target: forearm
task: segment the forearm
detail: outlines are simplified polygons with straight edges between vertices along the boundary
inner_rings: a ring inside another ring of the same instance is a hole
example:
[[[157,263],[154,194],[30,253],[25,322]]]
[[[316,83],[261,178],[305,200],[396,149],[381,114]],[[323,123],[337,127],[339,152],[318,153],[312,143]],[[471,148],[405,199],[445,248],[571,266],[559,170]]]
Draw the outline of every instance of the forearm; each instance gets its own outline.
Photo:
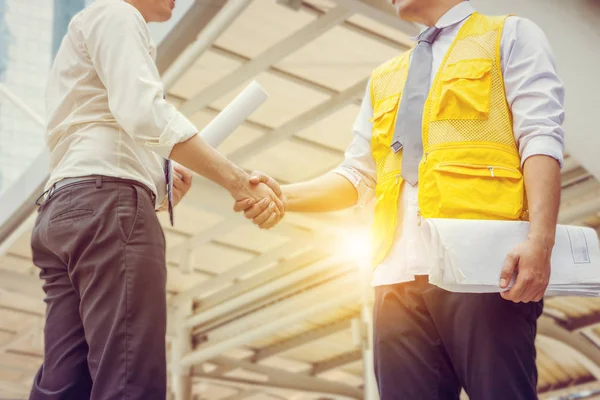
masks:
[[[354,186],[349,180],[338,174],[331,172],[310,181],[282,186],[282,190],[286,201],[286,210],[294,212],[327,212],[336,211],[352,207],[357,204],[358,198],[358,193]]]
[[[525,185],[528,202],[530,227],[529,238],[541,242],[547,250],[551,250],[554,245],[560,200],[561,182],[559,163],[554,158],[547,156],[539,155],[530,157],[526,160],[523,168],[524,172]]]
[[[248,180],[248,175],[240,168],[204,141],[198,134],[189,139],[174,146],[170,156],[171,159],[225,188],[232,193],[240,183]]]

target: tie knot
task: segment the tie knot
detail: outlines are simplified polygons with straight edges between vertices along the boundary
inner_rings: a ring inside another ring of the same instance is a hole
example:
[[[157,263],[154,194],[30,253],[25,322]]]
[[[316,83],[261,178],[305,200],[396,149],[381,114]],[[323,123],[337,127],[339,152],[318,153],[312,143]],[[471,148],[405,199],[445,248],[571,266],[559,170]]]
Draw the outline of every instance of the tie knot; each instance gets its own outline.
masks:
[[[436,38],[441,31],[441,29],[434,26],[428,28],[420,34],[418,38],[418,42],[425,42],[430,44],[434,42]]]

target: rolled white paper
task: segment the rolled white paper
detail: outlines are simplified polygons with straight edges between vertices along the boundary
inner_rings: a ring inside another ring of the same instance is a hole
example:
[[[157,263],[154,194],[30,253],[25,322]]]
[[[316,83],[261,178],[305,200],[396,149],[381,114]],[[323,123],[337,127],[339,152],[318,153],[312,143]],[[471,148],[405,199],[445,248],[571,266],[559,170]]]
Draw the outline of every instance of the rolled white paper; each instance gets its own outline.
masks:
[[[262,104],[268,99],[268,93],[254,80],[202,130],[199,134],[207,143],[216,148],[243,123],[246,118],[250,115]]]

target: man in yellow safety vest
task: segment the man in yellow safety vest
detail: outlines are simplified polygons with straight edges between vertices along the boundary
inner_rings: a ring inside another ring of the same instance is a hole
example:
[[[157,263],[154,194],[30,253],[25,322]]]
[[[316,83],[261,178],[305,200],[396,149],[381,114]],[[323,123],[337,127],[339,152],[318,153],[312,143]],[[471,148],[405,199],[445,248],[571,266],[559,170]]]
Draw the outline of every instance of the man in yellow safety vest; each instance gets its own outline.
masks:
[[[554,57],[543,32],[531,21],[517,17],[491,17],[478,14],[468,0],[393,0],[393,4],[401,18],[427,26],[411,50],[381,65],[372,73],[343,163],[334,171],[313,180],[282,187],[286,211],[334,211],[366,202],[372,194],[376,195],[373,232],[375,304],[374,309],[374,350],[376,375],[381,399],[458,399],[462,387],[472,399],[535,399],[537,378],[534,343],[537,320],[542,310],[542,298],[550,277],[550,257],[554,242],[560,196],[560,169],[563,159],[563,86],[556,72]],[[429,284],[427,262],[419,229],[419,218],[530,220],[529,238],[508,255],[498,286],[505,289],[513,273],[518,273],[514,286],[501,294],[465,294],[448,292]],[[274,218],[259,205],[248,207],[242,200],[235,207],[263,228],[272,225]],[[277,182],[258,172],[255,178],[278,190]]]

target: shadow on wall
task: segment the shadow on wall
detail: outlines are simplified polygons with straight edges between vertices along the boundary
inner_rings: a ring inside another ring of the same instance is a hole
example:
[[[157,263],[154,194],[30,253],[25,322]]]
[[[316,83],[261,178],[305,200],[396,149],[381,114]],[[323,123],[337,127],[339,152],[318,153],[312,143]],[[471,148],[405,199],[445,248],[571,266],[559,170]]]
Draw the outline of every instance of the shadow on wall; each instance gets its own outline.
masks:
[[[472,0],[475,7],[483,13],[495,15],[504,14],[513,14],[530,19],[543,29],[551,44],[556,55],[559,74],[565,85],[566,97],[565,102],[566,114],[565,125],[566,151],[576,158],[586,169],[600,179],[600,164],[597,153],[600,148],[600,136],[597,117],[600,94],[600,78],[597,73],[600,62],[600,0],[502,0]]]

